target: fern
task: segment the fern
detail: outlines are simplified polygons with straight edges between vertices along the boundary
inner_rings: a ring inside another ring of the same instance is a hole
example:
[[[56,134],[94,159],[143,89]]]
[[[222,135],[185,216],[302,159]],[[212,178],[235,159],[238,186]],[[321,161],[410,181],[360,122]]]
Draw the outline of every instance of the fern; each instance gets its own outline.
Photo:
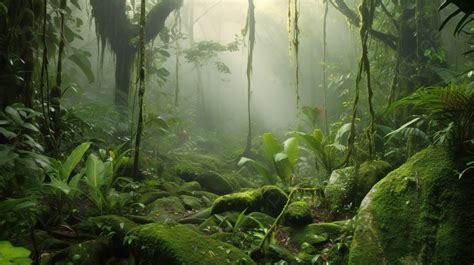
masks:
[[[445,87],[424,88],[417,91],[411,95],[399,101],[391,106],[391,110],[400,107],[407,106],[411,106],[419,110],[425,111],[427,114],[426,118],[436,122],[439,128],[435,135],[437,140],[442,139],[451,138],[456,145],[465,151],[469,146],[469,140],[473,138],[473,128],[472,124],[474,120],[474,90],[472,86],[467,84],[459,85],[453,83]]]

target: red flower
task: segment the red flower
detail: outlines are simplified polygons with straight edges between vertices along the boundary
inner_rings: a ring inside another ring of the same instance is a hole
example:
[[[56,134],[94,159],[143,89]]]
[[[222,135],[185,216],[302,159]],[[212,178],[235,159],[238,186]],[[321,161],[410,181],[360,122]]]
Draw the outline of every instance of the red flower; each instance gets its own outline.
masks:
[[[324,114],[324,109],[320,107],[315,107],[313,110],[317,116],[323,116]]]

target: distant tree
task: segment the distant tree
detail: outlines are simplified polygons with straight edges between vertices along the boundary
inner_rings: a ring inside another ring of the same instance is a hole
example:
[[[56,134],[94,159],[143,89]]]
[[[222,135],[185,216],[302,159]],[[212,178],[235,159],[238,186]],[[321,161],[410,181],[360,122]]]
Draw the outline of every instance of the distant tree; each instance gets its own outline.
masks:
[[[92,14],[95,19],[96,29],[102,48],[109,46],[115,56],[116,65],[115,78],[116,85],[115,102],[117,106],[126,107],[128,103],[128,99],[132,65],[138,50],[139,26],[132,23],[126,15],[126,0],[90,0],[92,8]],[[147,14],[145,31],[146,35],[145,42],[148,43],[155,39],[165,26],[165,22],[170,13],[181,6],[183,0],[163,0],[154,6]]]

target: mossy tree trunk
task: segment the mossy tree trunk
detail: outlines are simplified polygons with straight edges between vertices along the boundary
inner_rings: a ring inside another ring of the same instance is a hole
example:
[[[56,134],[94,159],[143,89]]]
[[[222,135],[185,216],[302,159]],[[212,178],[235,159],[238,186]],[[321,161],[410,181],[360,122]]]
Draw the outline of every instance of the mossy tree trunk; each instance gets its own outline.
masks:
[[[116,82],[115,102],[117,106],[126,108],[128,104],[129,89],[131,77],[131,70],[134,59],[138,49],[136,41],[139,36],[139,27],[131,23],[126,14],[126,0],[90,0],[92,8],[92,14],[95,19],[97,35],[100,39],[101,46],[109,46],[116,58],[115,82]],[[148,43],[155,39],[165,26],[165,21],[172,11],[180,7],[183,0],[163,0],[157,4],[151,9],[146,18],[146,37],[145,41]]]
[[[5,106],[9,105],[13,103],[20,102],[29,107],[33,106],[34,91],[33,83],[34,59],[34,55],[36,44],[34,34],[36,27],[36,21],[41,15],[42,5],[40,0],[0,0],[0,4],[7,8],[0,11],[0,108],[3,110]]]

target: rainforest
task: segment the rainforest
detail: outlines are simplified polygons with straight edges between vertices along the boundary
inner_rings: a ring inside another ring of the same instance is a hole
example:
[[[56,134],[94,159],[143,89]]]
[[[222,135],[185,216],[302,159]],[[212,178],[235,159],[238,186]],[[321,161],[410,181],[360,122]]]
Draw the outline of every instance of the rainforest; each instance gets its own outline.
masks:
[[[0,0],[0,265],[173,265],[268,264],[365,265],[474,264],[474,4],[472,0]]]

